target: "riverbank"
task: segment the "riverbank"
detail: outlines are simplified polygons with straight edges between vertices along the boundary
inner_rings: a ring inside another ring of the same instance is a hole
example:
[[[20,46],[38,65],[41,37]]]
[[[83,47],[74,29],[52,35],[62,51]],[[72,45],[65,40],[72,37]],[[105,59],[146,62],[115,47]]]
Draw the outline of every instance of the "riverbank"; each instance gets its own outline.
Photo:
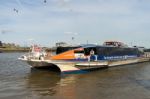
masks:
[[[30,49],[28,48],[0,48],[0,52],[29,52]]]
[[[20,48],[0,48],[0,53],[3,52],[28,52],[32,49],[28,48],[18,47]],[[53,52],[56,52],[56,49],[50,48],[45,48],[45,50]]]

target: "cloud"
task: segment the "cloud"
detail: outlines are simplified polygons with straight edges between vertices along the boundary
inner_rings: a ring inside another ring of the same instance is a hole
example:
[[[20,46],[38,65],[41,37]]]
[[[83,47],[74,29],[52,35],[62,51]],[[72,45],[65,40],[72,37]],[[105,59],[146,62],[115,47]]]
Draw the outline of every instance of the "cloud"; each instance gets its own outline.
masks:
[[[150,22],[149,19],[150,15],[149,13],[150,9],[149,5],[150,1],[146,0],[48,0],[45,5],[42,0],[2,0],[0,3],[0,26],[1,30],[0,30],[2,34],[8,33],[10,32],[15,34],[15,36],[21,36],[17,38],[21,41],[22,39],[31,38],[44,42],[45,41],[49,42],[52,38],[52,41],[56,41],[58,39],[66,40],[66,35],[74,35],[79,42],[83,42],[87,40],[94,42],[97,42],[94,40],[117,39],[122,39],[125,41],[131,41],[133,38],[138,40],[140,38],[144,39],[148,37],[148,33],[150,32],[149,27]],[[13,11],[14,7],[19,10],[18,14]],[[11,36],[5,38],[12,40]],[[136,34],[136,39],[135,37]]]
[[[64,32],[64,34],[69,35],[78,35],[78,33],[76,32]]]
[[[7,29],[2,29],[0,30],[1,34],[5,34],[15,32],[13,30]]]
[[[36,39],[32,38],[28,38],[30,39],[27,39],[27,41],[34,41]]]

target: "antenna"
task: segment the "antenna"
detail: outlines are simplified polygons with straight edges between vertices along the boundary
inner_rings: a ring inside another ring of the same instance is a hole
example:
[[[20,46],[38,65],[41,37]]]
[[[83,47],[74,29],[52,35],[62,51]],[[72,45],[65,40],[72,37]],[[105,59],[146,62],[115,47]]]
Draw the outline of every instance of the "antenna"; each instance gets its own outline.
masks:
[[[88,39],[86,43],[88,44]]]
[[[75,37],[74,39],[74,37],[70,38],[72,39],[72,45],[73,45]]]

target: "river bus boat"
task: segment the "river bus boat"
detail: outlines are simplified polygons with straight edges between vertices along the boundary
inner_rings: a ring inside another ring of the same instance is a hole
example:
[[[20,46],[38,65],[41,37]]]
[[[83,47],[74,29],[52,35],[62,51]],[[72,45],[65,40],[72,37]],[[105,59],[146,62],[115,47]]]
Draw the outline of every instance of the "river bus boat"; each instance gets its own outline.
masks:
[[[95,69],[104,68],[114,66],[130,64],[142,62],[149,61],[149,58],[144,57],[144,53],[136,47],[129,47],[123,43],[122,42],[112,41],[108,41],[101,45],[87,44],[85,45],[73,46],[57,47],[55,55],[49,55],[48,52],[45,54],[39,50],[39,51],[34,52],[35,46],[32,51],[32,55],[26,56],[25,55],[21,58],[18,59],[25,61],[30,65],[35,68],[49,67],[54,68],[54,67],[59,69],[61,72],[80,71]]]

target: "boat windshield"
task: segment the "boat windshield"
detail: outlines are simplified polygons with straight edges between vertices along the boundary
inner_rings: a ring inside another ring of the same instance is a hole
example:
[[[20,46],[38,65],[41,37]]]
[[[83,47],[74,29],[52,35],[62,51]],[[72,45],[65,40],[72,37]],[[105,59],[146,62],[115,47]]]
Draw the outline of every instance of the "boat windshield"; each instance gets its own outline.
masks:
[[[73,49],[79,48],[79,46],[77,47],[57,47],[56,52],[56,54],[59,54]]]
[[[84,54],[87,56],[91,54],[89,53],[93,50],[95,55],[96,53],[97,55],[97,52],[96,47],[91,47],[87,48],[84,48]]]

